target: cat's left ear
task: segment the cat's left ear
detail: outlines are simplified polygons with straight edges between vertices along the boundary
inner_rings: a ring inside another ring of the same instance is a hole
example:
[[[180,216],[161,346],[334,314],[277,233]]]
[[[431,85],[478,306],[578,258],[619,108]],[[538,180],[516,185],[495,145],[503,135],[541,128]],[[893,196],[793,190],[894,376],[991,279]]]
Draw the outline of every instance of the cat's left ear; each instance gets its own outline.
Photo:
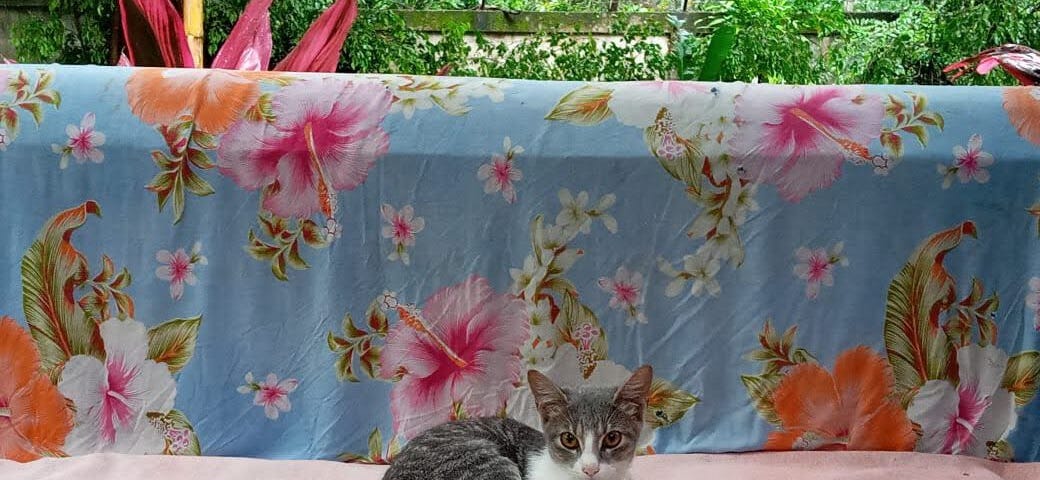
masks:
[[[643,414],[646,408],[653,379],[653,368],[649,365],[643,365],[634,371],[627,381],[617,389],[614,399],[614,406],[638,421],[643,421]]]

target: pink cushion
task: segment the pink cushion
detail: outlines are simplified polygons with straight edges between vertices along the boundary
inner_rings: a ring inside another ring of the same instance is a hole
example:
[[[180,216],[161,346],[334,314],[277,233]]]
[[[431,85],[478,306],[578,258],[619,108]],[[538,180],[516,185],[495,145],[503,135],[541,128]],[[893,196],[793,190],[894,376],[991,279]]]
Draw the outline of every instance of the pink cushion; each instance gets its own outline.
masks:
[[[893,480],[897,479],[936,480],[966,479],[975,480],[1040,480],[1040,463],[1024,464],[1001,464],[972,458],[908,453],[858,452],[837,453],[817,452],[772,453],[699,455],[659,455],[638,458],[634,466],[634,480],[689,480],[693,479],[762,480],[799,480],[830,479],[853,480]],[[44,459],[26,464],[0,460],[0,480],[132,480],[252,480],[297,479],[320,480],[379,480],[386,467],[351,465],[327,461],[280,461],[238,458],[150,456],[99,454],[63,459]]]

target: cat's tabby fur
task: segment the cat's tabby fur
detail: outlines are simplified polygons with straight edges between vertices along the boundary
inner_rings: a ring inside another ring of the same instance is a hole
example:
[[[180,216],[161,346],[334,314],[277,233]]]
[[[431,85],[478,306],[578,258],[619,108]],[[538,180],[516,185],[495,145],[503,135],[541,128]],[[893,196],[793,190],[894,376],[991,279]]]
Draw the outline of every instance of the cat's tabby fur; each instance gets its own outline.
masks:
[[[544,433],[511,419],[485,418],[447,423],[430,429],[411,440],[393,460],[383,480],[628,480],[630,466],[643,425],[643,416],[653,376],[651,367],[643,366],[635,371],[625,384],[617,388],[587,387],[575,390],[561,389],[538,371],[528,371],[528,383],[537,405]]]

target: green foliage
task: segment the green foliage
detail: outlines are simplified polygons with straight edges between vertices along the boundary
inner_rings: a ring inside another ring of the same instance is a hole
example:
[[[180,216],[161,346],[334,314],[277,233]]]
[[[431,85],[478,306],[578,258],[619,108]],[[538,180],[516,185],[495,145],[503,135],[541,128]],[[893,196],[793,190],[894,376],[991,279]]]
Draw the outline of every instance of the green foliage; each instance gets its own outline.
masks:
[[[55,62],[71,64],[109,64],[109,47],[116,2],[111,0],[51,0],[48,5],[48,15],[31,15],[15,23],[12,27],[11,41],[15,47],[18,60],[24,62]]]
[[[558,31],[533,35],[525,38],[517,43],[508,45],[500,42],[493,42],[481,36],[477,36],[477,50],[473,53],[471,61],[477,66],[466,73],[474,73],[480,76],[500,78],[522,78],[540,80],[590,80],[611,81],[644,80],[667,78],[672,68],[672,61],[663,44],[651,42],[651,36],[664,34],[649,27],[618,24],[613,29],[620,38],[611,41],[599,40],[592,36]]]
[[[451,75],[563,80],[634,80],[667,78],[798,83],[948,84],[941,70],[945,65],[992,46],[1010,42],[1040,47],[1040,0],[860,0],[852,4],[855,11],[889,11],[898,15],[896,19],[846,18],[844,0],[689,0],[689,9],[712,13],[683,23],[673,18],[669,50],[660,39],[665,32],[625,24],[623,15],[612,40],[559,28],[503,44],[500,38],[468,31],[468,25],[447,25],[438,36],[411,29],[394,9],[474,9],[480,0],[359,0],[361,12],[345,45],[341,72],[431,74],[451,64]],[[111,0],[50,0],[49,15],[30,16],[12,25],[12,41],[21,62],[111,63],[111,41],[115,3]],[[273,65],[286,55],[310,24],[334,0],[275,0],[272,6]],[[206,1],[206,53],[211,57],[218,51],[248,0]],[[612,2],[603,0],[486,0],[485,7],[525,11],[605,11]],[[681,7],[681,0],[619,0],[619,11],[666,11]],[[968,75],[957,83],[1014,85],[1013,79],[998,69],[988,76]],[[734,31],[733,43],[724,42],[719,32]],[[720,48],[709,55],[709,43],[713,37]],[[707,58],[712,68],[702,72]]]
[[[794,83],[807,84],[818,83],[826,66],[817,60],[826,36],[845,30],[846,22],[842,2],[837,0],[727,0],[706,5],[705,10],[718,16],[715,27],[735,28],[736,40],[722,65],[721,79],[728,81],[759,81],[773,83]],[[685,36],[685,42],[693,42],[682,53],[693,52],[699,57],[706,55],[708,38],[700,36]]]

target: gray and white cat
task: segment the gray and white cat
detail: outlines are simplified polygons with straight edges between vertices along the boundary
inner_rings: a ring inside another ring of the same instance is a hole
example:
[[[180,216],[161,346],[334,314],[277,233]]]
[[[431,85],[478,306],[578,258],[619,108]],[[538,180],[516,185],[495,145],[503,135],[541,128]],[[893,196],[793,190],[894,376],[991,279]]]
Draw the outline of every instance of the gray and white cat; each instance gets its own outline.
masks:
[[[513,419],[489,418],[451,422],[430,429],[410,441],[394,459],[383,480],[630,480],[629,472],[643,425],[643,417],[653,377],[652,367],[645,365],[636,370],[621,387],[586,387],[571,390],[559,387],[541,373],[533,370],[528,372],[528,383],[535,400],[543,428],[542,433]]]

